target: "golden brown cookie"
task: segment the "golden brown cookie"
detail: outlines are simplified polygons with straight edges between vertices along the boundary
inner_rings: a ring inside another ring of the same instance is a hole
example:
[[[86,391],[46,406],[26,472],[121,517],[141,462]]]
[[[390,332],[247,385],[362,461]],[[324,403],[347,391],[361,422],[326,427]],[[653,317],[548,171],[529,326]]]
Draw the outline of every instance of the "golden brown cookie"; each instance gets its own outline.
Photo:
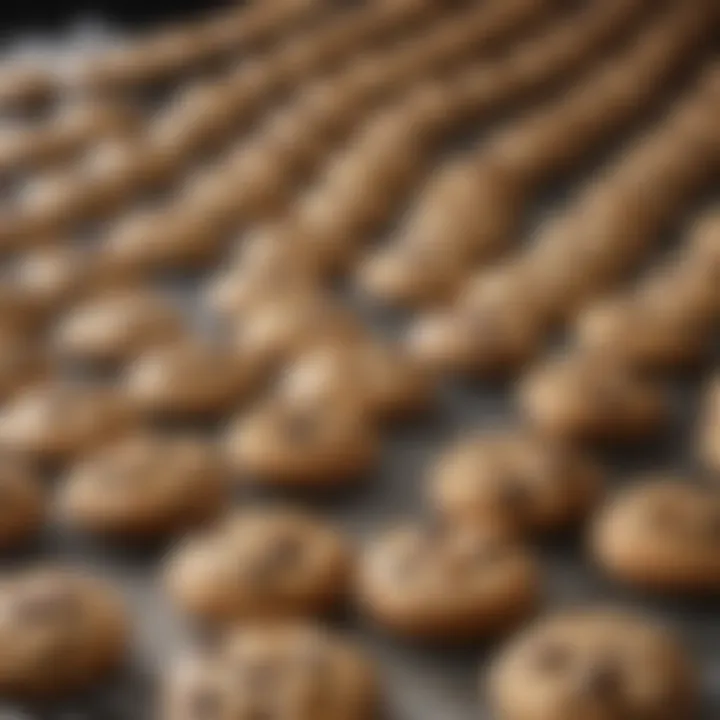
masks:
[[[131,289],[93,298],[73,308],[60,322],[55,333],[55,347],[63,357],[76,361],[93,364],[117,364],[132,360],[144,351],[177,341],[185,334],[185,324],[182,312],[168,298],[156,293],[135,289]]]
[[[302,352],[286,367],[278,392],[293,397],[311,399],[318,396],[330,397],[351,394],[356,396],[358,404],[366,407],[371,416],[383,418],[409,417],[428,409],[432,401],[434,387],[432,376],[399,348],[390,343],[377,339],[324,343]]]
[[[302,512],[286,509],[260,508],[236,512],[202,534],[191,537],[171,556],[166,571],[166,583],[171,597],[181,609],[190,614],[211,621],[232,622],[307,616],[325,613],[337,606],[347,593],[351,572],[351,553],[347,542],[337,530]]]
[[[510,641],[491,667],[487,684],[491,707],[497,720],[575,720],[581,718],[596,720],[616,720],[627,717],[661,720],[692,716],[697,702],[697,682],[691,663],[672,632],[640,615],[617,609],[593,608],[572,611],[541,619]]]
[[[69,568],[48,568],[27,569],[4,574],[0,579],[0,690],[6,696],[53,696],[85,689],[106,676],[124,661],[129,641],[129,622],[122,598],[102,581]]]
[[[531,425],[541,433],[563,439],[596,442],[630,442],[644,440],[666,427],[670,417],[670,401],[664,386],[638,375],[631,370],[601,355],[589,356],[578,353],[552,359],[531,370],[520,384],[518,394],[520,409]]]
[[[233,631],[220,647],[209,653],[186,657],[178,663],[166,682],[161,720],[194,720],[200,717],[214,717],[226,719],[275,716],[297,720],[370,720],[377,716],[379,690],[374,671],[366,659],[355,646],[319,627],[293,624],[251,625]]]
[[[229,500],[230,479],[227,469],[213,446],[207,442],[187,435],[171,436],[136,434],[105,446],[86,455],[70,469],[60,489],[57,502],[60,516],[68,525],[92,534],[130,540],[160,537],[184,531],[204,523],[217,515],[225,502]]]
[[[603,477],[597,465],[571,447],[521,431],[498,431],[463,438],[443,453],[435,466],[429,488],[430,501],[450,522],[462,521],[474,524],[498,524],[520,534],[561,530],[583,519],[599,498]]]
[[[38,534],[46,515],[45,504],[45,492],[39,479],[28,465],[19,458],[8,453],[4,452],[1,459],[0,470],[0,551],[9,550],[21,545]]]
[[[411,638],[440,642],[465,642],[500,634],[527,618],[536,609],[540,594],[539,569],[530,554],[510,541],[494,528],[408,525],[389,531],[375,538],[366,550],[360,566],[358,594],[361,607],[369,618],[392,633]]]
[[[720,489],[692,483],[683,479],[657,478],[642,480],[620,491],[599,514],[594,524],[591,539],[592,551],[596,560],[610,576],[628,584],[660,592],[720,594]]]
[[[363,476],[378,459],[379,439],[375,428],[368,417],[365,409],[346,396],[304,398],[273,396],[231,422],[225,437],[225,445],[229,462],[248,481],[282,486],[330,488],[342,486]]]
[[[43,463],[53,463],[71,461],[79,455],[121,436],[132,429],[136,416],[127,400],[114,389],[100,385],[48,381],[28,388],[8,402],[0,413],[0,445],[9,450],[19,452]]]
[[[187,340],[149,350],[141,355],[127,367],[124,378],[124,389],[131,403],[145,414],[173,419],[187,417],[210,417],[222,415],[236,408],[254,392],[258,371],[257,364],[240,353],[227,347],[200,341]]]

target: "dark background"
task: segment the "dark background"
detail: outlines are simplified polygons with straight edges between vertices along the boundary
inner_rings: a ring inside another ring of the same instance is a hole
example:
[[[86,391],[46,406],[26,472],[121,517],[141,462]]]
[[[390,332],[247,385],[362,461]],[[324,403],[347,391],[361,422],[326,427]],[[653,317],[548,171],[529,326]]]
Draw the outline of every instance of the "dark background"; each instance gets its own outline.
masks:
[[[155,22],[162,19],[180,19],[197,15],[208,9],[230,5],[242,5],[244,0],[39,0],[0,0],[0,25],[4,40],[22,30],[53,30],[69,24],[73,21],[85,17],[94,17],[103,18],[113,25],[130,26]]]

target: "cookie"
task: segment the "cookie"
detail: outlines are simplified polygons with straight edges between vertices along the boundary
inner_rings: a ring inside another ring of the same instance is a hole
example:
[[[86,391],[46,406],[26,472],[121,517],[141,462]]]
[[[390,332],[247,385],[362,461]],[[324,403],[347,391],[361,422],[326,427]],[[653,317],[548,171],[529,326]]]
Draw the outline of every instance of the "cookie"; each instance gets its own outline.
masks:
[[[225,448],[229,462],[245,481],[281,486],[311,488],[332,488],[345,485],[362,477],[377,462],[379,451],[379,437],[364,408],[348,397],[314,397],[310,400],[306,399],[271,396],[256,407],[232,421],[225,436]]]
[[[126,399],[114,389],[100,385],[48,381],[28,388],[10,400],[0,412],[0,446],[29,456],[34,460],[52,465],[73,460],[79,455],[121,436],[131,430],[136,420],[136,416]]]
[[[226,720],[273,716],[298,720],[370,720],[378,714],[379,690],[374,671],[360,650],[343,639],[315,626],[284,623],[279,625],[251,625],[235,630],[217,649],[183,658],[175,666],[165,685],[163,694],[162,720],[193,720],[210,717]]]
[[[670,418],[670,402],[665,386],[643,377],[606,357],[572,354],[552,359],[531,370],[521,381],[518,391],[518,402],[522,413],[532,426],[541,433],[567,440],[595,442],[635,442],[645,440],[666,428]]]
[[[400,636],[434,642],[465,642],[493,636],[506,631],[532,614],[540,600],[540,572],[532,557],[494,528],[407,525],[380,534],[366,549],[360,563],[358,586],[358,600],[365,615],[387,631]]]
[[[620,491],[597,516],[591,535],[593,557],[609,575],[627,584],[659,592],[680,593],[720,593],[720,492],[717,488],[691,483],[682,479],[659,478],[642,480]]]
[[[0,579],[0,690],[5,695],[27,697],[54,696],[82,690],[103,679],[124,662],[129,644],[129,621],[123,601],[113,588],[107,586],[105,582],[72,569],[47,567],[27,569],[5,573]]]
[[[57,500],[58,513],[66,524],[89,534],[127,539],[148,539],[175,534],[204,523],[217,515],[229,497],[229,474],[214,448],[203,440],[186,435],[174,436],[136,434],[105,446],[86,455],[70,469],[60,488]]]
[[[454,372],[481,378],[503,377],[516,372],[537,352],[543,337],[544,323],[522,270],[511,264],[484,273],[465,285],[450,308],[421,315],[411,324],[407,332],[406,343],[409,353],[424,365],[437,371]]]
[[[432,505],[450,521],[500,525],[515,533],[523,534],[561,530],[581,521],[599,498],[603,482],[602,471],[581,453],[561,443],[554,443],[524,431],[498,431],[463,438],[440,455],[430,479],[429,494]]]
[[[167,298],[159,294],[137,289],[106,294],[98,298],[93,298],[73,308],[58,324],[54,337],[54,346],[62,357],[78,362],[92,364],[113,365],[132,360],[144,351],[180,340],[185,332],[185,324],[182,312]]]
[[[124,376],[124,389],[131,403],[146,415],[167,418],[213,417],[222,415],[236,408],[253,393],[259,367],[241,354],[227,347],[199,341],[188,340],[151,349],[141,355],[128,366]]]
[[[46,514],[45,509],[46,502],[45,493],[40,480],[26,463],[11,454],[3,452],[0,466],[0,511],[0,551],[10,550],[22,545],[39,533]]]
[[[337,530],[310,516],[294,510],[266,508],[236,512],[202,534],[190,538],[170,557],[166,571],[166,582],[170,596],[181,609],[193,616],[216,622],[242,622],[323,614],[337,606],[348,592],[351,568],[351,553],[347,542]]]
[[[367,330],[355,314],[324,293],[300,291],[300,293],[278,294],[259,304],[247,316],[238,318],[235,328],[234,345],[238,352],[268,369],[273,369],[309,347],[326,342],[353,342],[366,336]]]
[[[398,347],[378,339],[369,339],[353,343],[325,343],[309,349],[295,358],[287,367],[280,381],[279,393],[301,398],[311,398],[324,395],[329,397],[346,395],[350,393],[356,395],[358,405],[366,407],[371,416],[381,418],[409,417],[428,409],[433,399],[434,384],[431,375]],[[347,378],[356,378],[357,382],[349,387]]]
[[[631,717],[646,720],[666,720],[692,716],[696,701],[696,677],[690,661],[673,633],[642,616],[618,609],[594,608],[571,611],[541,619],[512,640],[491,666],[487,683],[487,689],[493,714],[498,720],[573,720],[580,718],[599,720],[617,720]]]

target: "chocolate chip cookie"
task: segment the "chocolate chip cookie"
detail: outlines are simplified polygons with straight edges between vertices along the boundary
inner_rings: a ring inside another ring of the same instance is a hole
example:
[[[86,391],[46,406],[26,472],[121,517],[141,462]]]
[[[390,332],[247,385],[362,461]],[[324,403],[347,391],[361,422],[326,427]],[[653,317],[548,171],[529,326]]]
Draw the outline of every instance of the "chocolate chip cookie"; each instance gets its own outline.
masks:
[[[431,478],[429,492],[431,501],[438,510],[450,519],[485,524],[499,524],[521,534],[563,529],[581,520],[597,501],[603,482],[602,473],[598,466],[581,453],[562,443],[552,442],[528,432],[507,431],[486,433],[461,439],[441,455]]]
[[[488,691],[494,715],[498,720],[617,720],[624,718],[642,718],[646,720],[671,720],[692,715],[696,699],[696,682],[692,667],[672,633],[641,616],[614,609],[589,609],[573,611],[540,620],[511,641],[492,665],[489,676]]]
[[[59,492],[58,506],[62,519],[72,526],[92,534],[129,539],[142,539],[162,536],[182,531],[207,521],[219,513],[225,501],[229,500],[229,474],[212,445],[202,439],[189,436],[169,436],[146,434],[136,434],[99,449],[87,455],[70,470]]]
[[[377,716],[379,690],[375,674],[365,656],[349,642],[315,626],[281,624],[277,625],[250,625],[234,631],[216,650],[189,656],[180,660],[168,678],[163,695],[162,720],[197,720],[201,718],[227,720],[276,717],[297,720],[369,720]]]
[[[509,541],[502,533],[488,528],[439,527],[408,524],[380,535],[366,549],[360,566],[358,595],[361,607],[366,615],[380,626],[397,635],[434,642],[465,642],[500,634],[527,618],[536,609],[540,594],[539,568],[527,551]]]
[[[659,478],[641,480],[620,491],[598,515],[592,528],[591,543],[594,558],[609,575],[627,584],[660,592],[712,594],[720,594],[720,489],[706,485],[695,484],[685,479]]]
[[[129,622],[123,602],[119,595],[103,581],[68,568],[48,568],[27,569],[4,574],[0,579],[0,690],[4,695],[32,697],[54,695],[81,690],[104,677],[124,661],[129,640]]]
[[[272,618],[306,616],[323,613],[336,606],[347,592],[351,568],[351,554],[347,543],[339,532],[309,515],[287,509],[258,509],[237,512],[202,534],[191,538],[170,558],[166,573],[169,593],[178,606],[192,615],[215,621],[243,621]]]

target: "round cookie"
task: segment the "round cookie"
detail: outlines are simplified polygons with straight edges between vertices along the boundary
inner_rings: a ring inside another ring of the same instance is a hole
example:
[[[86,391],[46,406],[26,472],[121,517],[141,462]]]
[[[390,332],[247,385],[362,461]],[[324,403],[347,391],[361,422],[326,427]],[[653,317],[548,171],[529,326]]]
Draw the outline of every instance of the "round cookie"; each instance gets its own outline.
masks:
[[[720,473],[720,376],[711,383],[706,393],[702,423],[700,428],[699,453],[701,460],[708,468],[714,472]]]
[[[91,534],[128,539],[148,539],[177,533],[204,523],[219,514],[225,502],[229,499],[230,481],[229,474],[212,446],[203,440],[189,436],[170,436],[137,434],[103,447],[87,455],[69,471],[59,492],[57,503],[60,516],[69,525]]]
[[[520,409],[531,425],[541,433],[567,440],[598,442],[630,442],[642,440],[656,434],[667,425],[670,413],[669,399],[663,386],[638,374],[602,355],[591,356],[579,353],[552,359],[529,372],[519,385],[518,398]]]
[[[379,536],[366,549],[360,565],[358,585],[359,602],[365,614],[380,626],[397,635],[428,641],[445,642],[462,642],[476,640],[504,632],[531,615],[538,604],[540,596],[539,569],[528,552],[514,544],[495,528],[405,525]]]
[[[92,364],[119,364],[133,359],[141,353],[154,347],[178,340],[184,334],[185,324],[181,311],[162,295],[138,289],[112,293],[91,299],[77,306],[60,321],[55,333],[55,347],[63,357],[75,361]]]
[[[256,364],[271,370],[307,348],[325,342],[354,342],[365,337],[367,331],[356,315],[323,293],[313,292],[302,292],[298,294],[279,294],[260,304],[244,317],[238,320],[235,330],[235,349],[245,357],[253,359]]]
[[[319,627],[285,623],[278,625],[251,625],[235,630],[216,650],[184,658],[176,665],[164,688],[161,720],[196,720],[210,717],[224,720],[275,717],[296,720],[371,720],[377,716],[379,691],[374,671],[364,656],[353,645]]]
[[[252,392],[258,371],[258,366],[240,353],[223,346],[216,346],[199,342],[187,341],[151,349],[138,357],[127,369],[124,381],[125,390],[132,403],[143,413],[154,416],[167,417],[211,417],[221,415],[233,409]]]
[[[51,464],[68,461],[83,453],[130,431],[136,418],[132,408],[124,398],[113,389],[102,385],[47,382],[29,387],[5,405],[0,413],[0,445],[4,448],[29,456],[41,462]]]
[[[427,409],[432,401],[434,386],[430,375],[399,348],[379,340],[369,339],[351,343],[325,343],[301,353],[286,369],[280,383],[279,393],[290,397],[309,398],[319,395],[335,396],[350,393],[356,395],[358,404],[366,407],[371,415],[382,418],[414,415]],[[347,378],[354,378],[357,382],[349,386]]]
[[[347,397],[316,397],[309,400],[272,396],[248,413],[240,416],[231,423],[225,438],[227,456],[231,465],[248,481],[281,486],[330,488],[344,485],[363,476],[377,461],[380,448],[380,440],[364,409]]]
[[[39,533],[45,517],[45,492],[39,479],[21,459],[3,451],[0,457],[0,551],[10,550],[23,544]]]
[[[660,592],[720,594],[720,489],[676,479],[662,478],[638,482],[620,491],[598,515],[593,525],[591,536],[592,551],[596,560],[608,574],[628,584]]]
[[[603,480],[601,471],[594,463],[571,447],[536,436],[531,433],[506,431],[490,433],[463,438],[440,456],[431,478],[429,493],[432,505],[450,521],[500,525],[515,533],[524,534],[560,530],[577,523],[585,517],[600,495]]]
[[[696,683],[692,667],[672,633],[641,616],[614,609],[585,609],[541,619],[509,642],[491,667],[487,685],[493,716],[499,720],[616,720],[620,718],[636,718],[644,720],[671,720],[692,715],[696,700]]]
[[[339,532],[311,516],[295,510],[263,508],[234,513],[200,535],[189,538],[169,559],[165,574],[168,591],[175,603],[190,615],[212,621],[231,622],[306,616],[325,613],[337,606],[347,593],[351,570],[351,555],[349,546]]]
[[[34,568],[7,573],[0,577],[0,692],[4,695],[29,697],[52,696],[81,690],[102,679],[124,662],[129,641],[129,622],[122,598],[102,581],[68,568]]]

